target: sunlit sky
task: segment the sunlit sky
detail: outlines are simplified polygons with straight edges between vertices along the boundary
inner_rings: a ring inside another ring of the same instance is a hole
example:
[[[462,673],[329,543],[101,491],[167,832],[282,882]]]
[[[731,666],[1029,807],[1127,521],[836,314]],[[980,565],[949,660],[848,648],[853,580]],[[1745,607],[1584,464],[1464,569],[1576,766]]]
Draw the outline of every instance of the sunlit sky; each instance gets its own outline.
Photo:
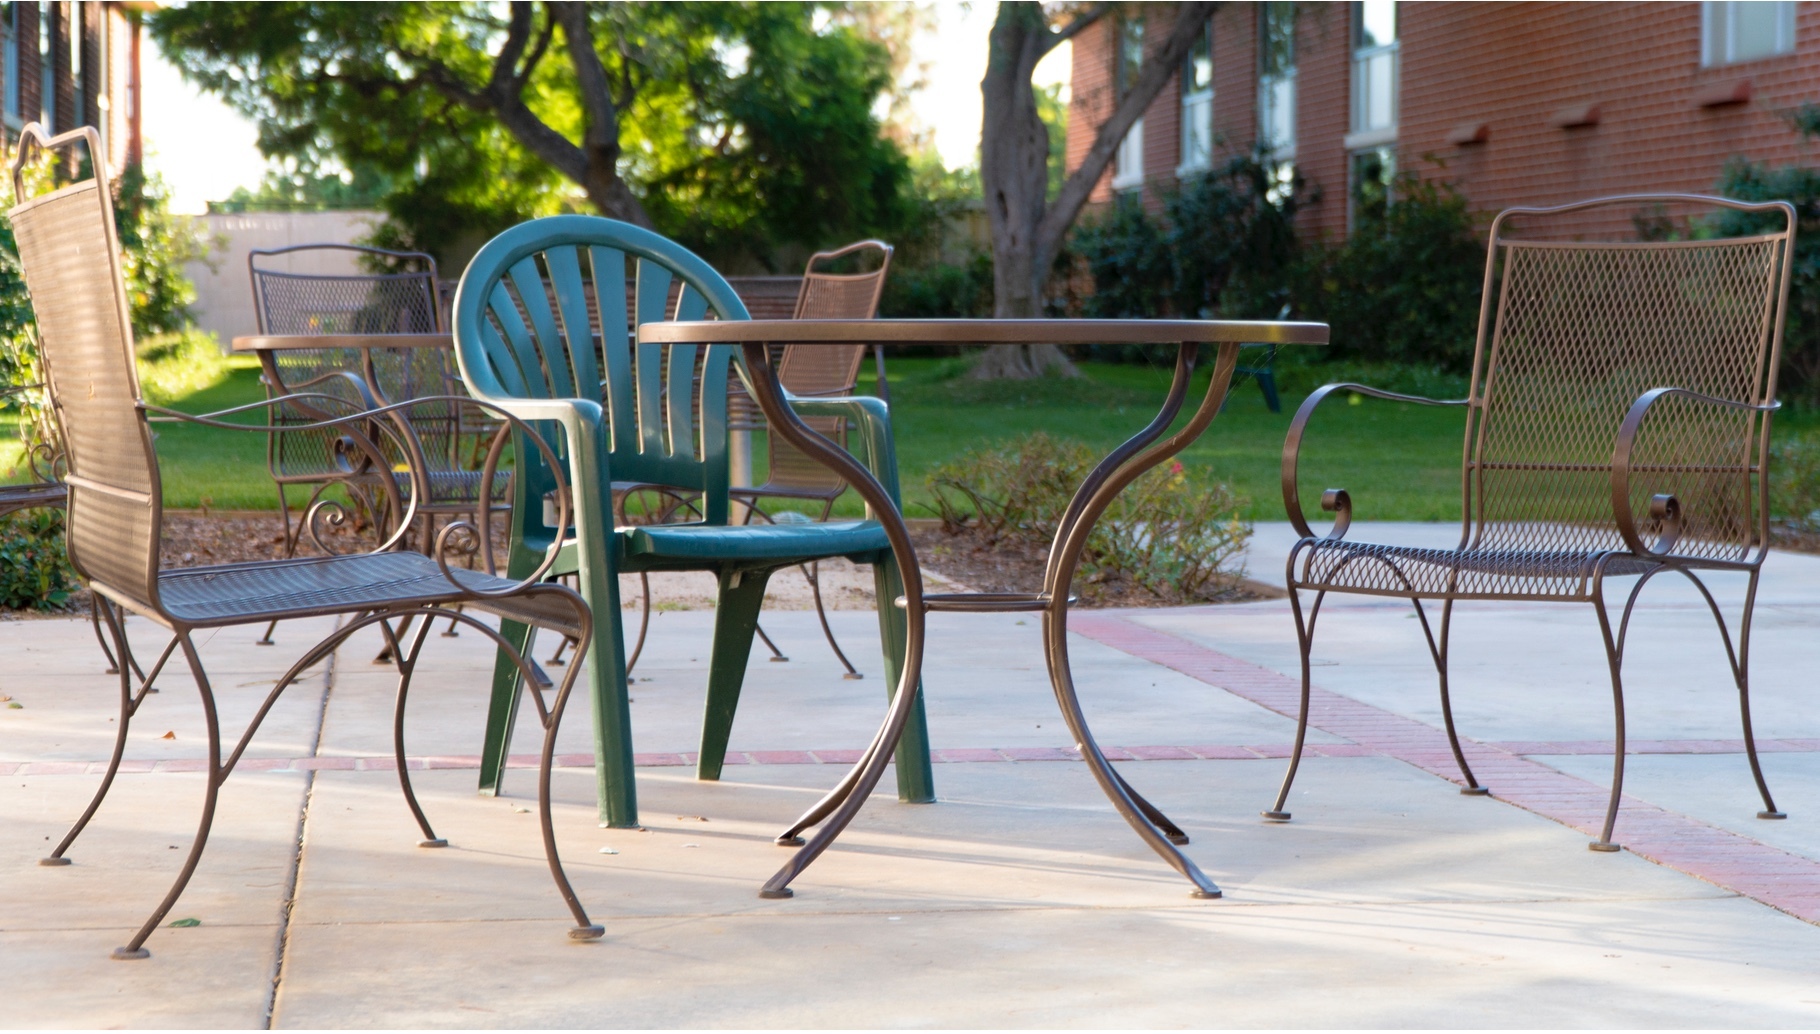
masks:
[[[144,125],[150,166],[163,175],[172,188],[174,210],[183,213],[202,213],[208,201],[224,199],[238,186],[256,187],[267,164],[256,148],[256,127],[213,97],[186,83],[148,37],[144,53]],[[993,2],[936,1],[937,29],[918,38],[914,49],[918,62],[927,62],[927,86],[913,98],[916,121],[933,133],[934,146],[950,168],[975,161],[981,124],[980,82],[986,65],[988,32],[997,7]],[[1070,56],[1066,44],[1044,60],[1035,78],[1039,86],[1068,80]]]

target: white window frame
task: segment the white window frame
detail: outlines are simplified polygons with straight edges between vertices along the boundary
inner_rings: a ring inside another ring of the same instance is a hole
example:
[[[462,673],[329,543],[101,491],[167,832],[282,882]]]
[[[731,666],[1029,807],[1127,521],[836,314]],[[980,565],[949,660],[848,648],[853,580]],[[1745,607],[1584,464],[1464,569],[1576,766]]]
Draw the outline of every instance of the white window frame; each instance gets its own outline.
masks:
[[[1257,81],[1258,141],[1279,163],[1291,163],[1295,161],[1297,145],[1297,82],[1299,58],[1292,50],[1292,59],[1287,68],[1275,73],[1259,73]],[[1273,124],[1280,121],[1287,132],[1280,139],[1272,133]],[[1258,45],[1261,51],[1263,46],[1261,26]],[[1260,6],[1259,17],[1263,18],[1263,10]]]
[[[20,76],[20,64],[21,48],[18,31],[19,4],[7,3],[5,12],[0,15],[0,61],[5,61],[3,95],[0,99],[0,110],[4,115],[4,123],[8,128],[19,129],[24,125],[22,107],[22,82]]]
[[[1395,141],[1400,120],[1400,38],[1387,43],[1355,48],[1352,52],[1350,133],[1344,143],[1349,151],[1369,149]],[[1376,74],[1387,69],[1389,119],[1381,122],[1372,120],[1374,93],[1370,85]],[[1359,4],[1354,9],[1360,18],[1363,14]],[[1358,38],[1357,26],[1354,39]]]
[[[1210,23],[1204,30],[1209,59],[1210,71],[1207,85],[1200,89],[1193,89],[1187,77],[1187,64],[1179,74],[1178,83],[1180,95],[1180,134],[1179,149],[1180,163],[1175,171],[1178,179],[1204,172],[1211,168],[1213,151],[1213,109],[1215,93],[1211,71],[1212,51],[1212,31]]]
[[[1744,62],[1793,53],[1796,45],[1796,4],[1790,0],[1752,0],[1748,2],[1733,0],[1707,0],[1701,4],[1701,64],[1710,67]],[[1737,44],[1740,19],[1749,13],[1775,18],[1775,43],[1771,51],[1740,56]]]

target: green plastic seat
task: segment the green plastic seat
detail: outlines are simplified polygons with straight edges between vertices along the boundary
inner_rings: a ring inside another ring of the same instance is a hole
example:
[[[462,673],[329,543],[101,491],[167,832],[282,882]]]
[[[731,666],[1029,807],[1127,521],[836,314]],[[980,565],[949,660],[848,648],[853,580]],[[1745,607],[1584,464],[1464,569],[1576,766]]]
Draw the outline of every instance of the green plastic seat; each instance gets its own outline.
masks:
[[[567,462],[576,500],[571,530],[546,525],[545,497],[556,485],[538,450],[527,441],[516,442],[508,577],[523,577],[535,569],[558,533],[567,541],[552,574],[573,574],[599,620],[582,656],[594,705],[598,788],[602,821],[618,828],[638,825],[618,575],[626,572],[695,570],[716,572],[720,584],[698,771],[702,779],[719,778],[768,576],[779,568],[836,556],[874,565],[887,688],[895,690],[904,644],[904,616],[890,604],[902,591],[883,530],[874,520],[741,527],[730,524],[726,385],[736,347],[636,345],[628,328],[669,318],[747,320],[747,309],[725,280],[695,254],[653,232],[603,217],[568,215],[535,220],[507,230],[482,248],[465,271],[455,296],[453,326],[459,367],[471,394],[533,423]],[[896,500],[896,465],[886,406],[875,398],[798,400],[794,405],[805,414],[853,419],[862,460]],[[698,498],[699,523],[615,527],[611,502],[614,482],[659,485]],[[500,790],[518,699],[519,669],[502,657],[496,667],[480,776],[482,794]],[[907,801],[933,801],[927,737],[919,695],[917,711],[896,755],[900,797]],[[513,644],[525,644],[528,627],[507,621],[502,631]]]

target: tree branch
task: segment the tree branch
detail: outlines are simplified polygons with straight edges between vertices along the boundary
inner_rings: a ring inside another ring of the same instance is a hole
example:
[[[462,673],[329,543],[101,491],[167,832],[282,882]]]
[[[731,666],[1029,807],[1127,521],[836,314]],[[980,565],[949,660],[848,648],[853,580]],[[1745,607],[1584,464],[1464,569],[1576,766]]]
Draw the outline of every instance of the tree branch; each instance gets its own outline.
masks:
[[[1046,267],[1115,154],[1120,143],[1145,110],[1178,71],[1180,66],[1219,4],[1211,2],[1181,3],[1175,22],[1162,47],[1152,53],[1141,66],[1137,80],[1098,133],[1079,167],[1067,177],[1036,231],[1037,257]]]
[[[595,48],[585,4],[576,2],[554,2],[548,4],[553,19],[562,24],[570,60],[576,74],[578,90],[588,120],[584,135],[584,149],[590,152],[589,160],[618,161],[617,107],[613,98],[606,70]]]
[[[1052,34],[1042,47],[1042,53],[1046,54],[1102,18],[1110,9],[1111,4],[1102,2],[1095,4],[1075,17],[1069,24]]]

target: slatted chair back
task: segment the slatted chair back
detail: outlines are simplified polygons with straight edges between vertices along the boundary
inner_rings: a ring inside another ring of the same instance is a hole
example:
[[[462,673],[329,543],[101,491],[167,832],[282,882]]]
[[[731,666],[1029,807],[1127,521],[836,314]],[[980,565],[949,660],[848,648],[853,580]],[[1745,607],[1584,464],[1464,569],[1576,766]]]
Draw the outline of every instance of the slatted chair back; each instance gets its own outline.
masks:
[[[68,488],[67,549],[75,570],[93,586],[126,605],[158,611],[157,574],[161,512],[161,487],[152,437],[142,409],[133,338],[110,197],[104,181],[92,177],[21,202],[9,212],[21,266],[37,317],[42,358],[65,449]],[[45,142],[36,132],[24,134],[12,165],[15,198],[27,197],[22,174],[33,142],[48,150],[80,138],[86,140],[93,167],[104,167],[98,133],[88,126]]]
[[[704,522],[724,525],[728,519],[727,380],[736,351],[732,346],[636,344],[635,326],[660,320],[747,319],[747,311],[732,287],[699,257],[655,233],[612,219],[575,215],[540,218],[504,232],[475,255],[456,297],[455,318],[457,338],[461,372],[479,397],[588,399],[602,404],[610,436],[609,469],[614,481],[659,484],[702,493]],[[522,508],[553,487],[537,456],[520,448],[516,484]],[[541,426],[552,446],[563,447],[555,427]]]
[[[364,334],[431,334],[445,331],[434,258],[426,254],[341,244],[306,244],[277,249],[257,249],[249,252],[248,263],[259,333],[271,335]],[[288,349],[265,354],[271,390],[278,394],[305,392],[335,396],[361,409],[378,402],[396,403],[419,397],[461,394],[451,355],[432,348],[374,352],[371,375],[383,398],[365,401],[355,379],[364,376],[361,351],[354,349]],[[273,435],[270,452],[273,475],[282,481],[310,479],[336,473],[333,433]],[[427,404],[410,410],[407,419],[432,470],[454,469],[459,463],[461,427],[458,413],[451,408]],[[294,271],[298,261],[338,254],[380,257],[405,271],[386,273],[322,273]],[[274,412],[275,422],[306,423],[307,411]]]
[[[794,311],[795,319],[868,319],[875,318],[893,251],[890,245],[873,239],[814,255],[808,262]],[[830,346],[786,346],[778,366],[780,382],[793,394],[805,397],[833,397],[852,393],[868,346],[857,344]],[[775,436],[768,437],[767,486],[810,494],[839,495],[845,485],[834,473]],[[861,273],[834,273],[821,268],[849,259],[862,263],[875,256],[877,268]],[[844,442],[844,421],[821,418],[807,421],[816,431]]]
[[[1501,214],[1492,226],[1480,331],[1474,364],[1464,483],[1470,544],[1498,551],[1575,552],[1626,549],[1613,519],[1613,443],[1620,425],[1640,394],[1670,385],[1741,403],[1765,405],[1774,397],[1788,287],[1793,230],[1780,205],[1748,205],[1721,199],[1665,196],[1617,198],[1554,209],[1515,209]],[[1689,522],[1680,529],[1678,554],[1738,562],[1767,542],[1766,469],[1769,414],[1666,397],[1653,408],[1634,463],[1632,513],[1647,514],[1654,493],[1675,494]],[[1640,239],[1637,230],[1586,237],[1586,225],[1627,223],[1652,206],[1674,206],[1694,219],[1683,239]]]

